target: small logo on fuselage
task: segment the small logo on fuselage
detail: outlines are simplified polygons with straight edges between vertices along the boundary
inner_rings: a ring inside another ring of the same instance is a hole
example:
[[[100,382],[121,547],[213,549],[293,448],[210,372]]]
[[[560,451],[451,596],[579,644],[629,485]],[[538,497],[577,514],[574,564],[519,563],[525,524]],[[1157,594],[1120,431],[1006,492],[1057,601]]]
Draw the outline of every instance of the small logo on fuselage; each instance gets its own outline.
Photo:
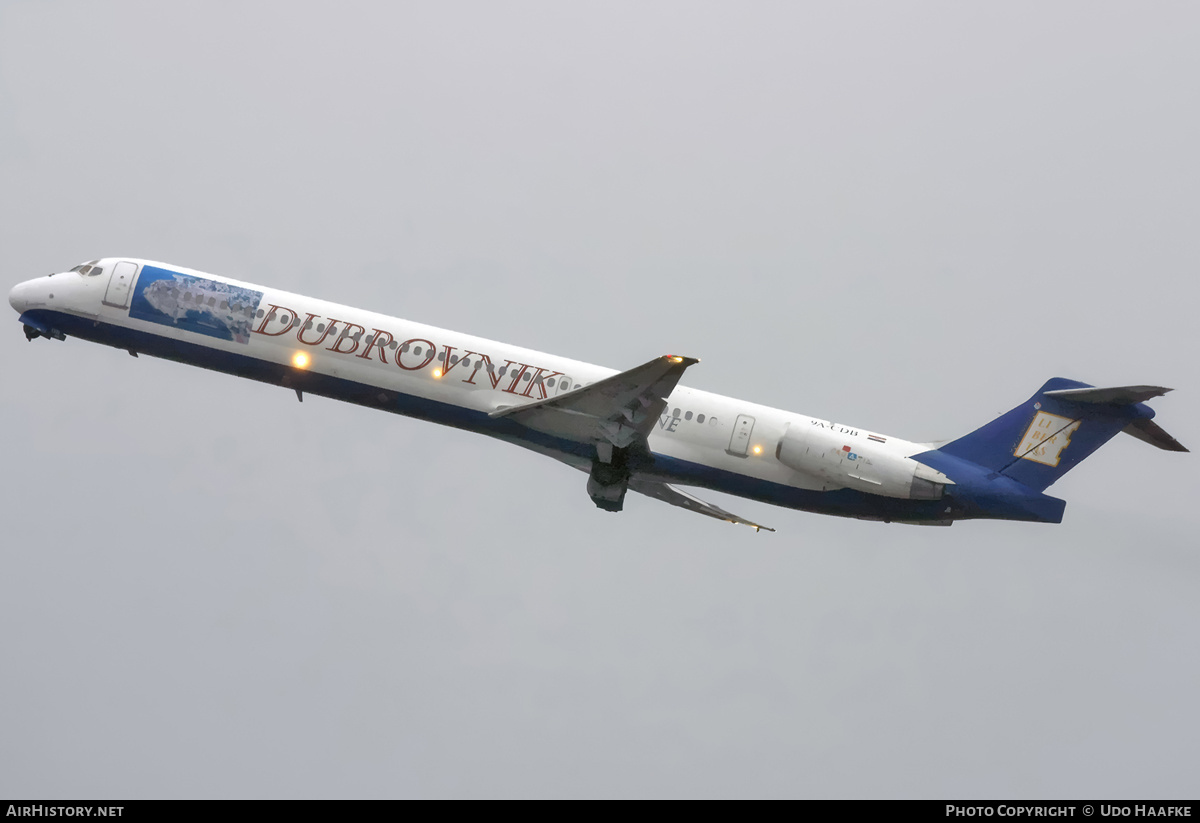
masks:
[[[1081,421],[1041,411],[1037,411],[1024,436],[1014,452],[1014,456],[1054,467],[1058,466],[1063,450],[1069,445],[1071,436],[1079,427]]]

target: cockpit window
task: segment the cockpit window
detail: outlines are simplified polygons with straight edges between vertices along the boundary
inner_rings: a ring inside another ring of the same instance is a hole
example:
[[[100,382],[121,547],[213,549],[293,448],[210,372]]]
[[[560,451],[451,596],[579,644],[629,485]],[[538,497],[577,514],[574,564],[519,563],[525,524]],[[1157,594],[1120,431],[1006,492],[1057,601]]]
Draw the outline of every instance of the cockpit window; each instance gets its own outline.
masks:
[[[95,276],[100,275],[103,271],[102,267],[94,264],[95,260],[93,263],[83,264],[77,266],[71,269],[72,272],[77,272],[84,276]]]

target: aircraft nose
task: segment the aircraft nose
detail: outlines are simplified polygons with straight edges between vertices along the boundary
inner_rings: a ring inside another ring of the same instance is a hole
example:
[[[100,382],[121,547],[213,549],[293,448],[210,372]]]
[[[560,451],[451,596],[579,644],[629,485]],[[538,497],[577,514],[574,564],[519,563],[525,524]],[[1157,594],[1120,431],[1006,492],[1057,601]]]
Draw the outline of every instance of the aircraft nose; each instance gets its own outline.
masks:
[[[23,313],[28,305],[28,296],[30,281],[25,281],[14,286],[11,290],[9,296],[10,305],[19,313]]]
[[[13,287],[9,294],[9,301],[14,310],[22,314],[33,308],[47,305],[47,301],[54,298],[49,277],[42,277],[22,282]]]

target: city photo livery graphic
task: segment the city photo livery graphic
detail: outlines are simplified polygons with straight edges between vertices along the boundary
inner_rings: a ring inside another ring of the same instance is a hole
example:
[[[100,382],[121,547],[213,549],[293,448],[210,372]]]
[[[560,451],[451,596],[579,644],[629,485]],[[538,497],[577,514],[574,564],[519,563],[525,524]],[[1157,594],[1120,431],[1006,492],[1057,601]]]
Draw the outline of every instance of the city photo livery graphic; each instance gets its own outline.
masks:
[[[259,291],[146,265],[142,269],[129,311],[131,317],[242,344],[249,342],[255,315],[264,293]]]

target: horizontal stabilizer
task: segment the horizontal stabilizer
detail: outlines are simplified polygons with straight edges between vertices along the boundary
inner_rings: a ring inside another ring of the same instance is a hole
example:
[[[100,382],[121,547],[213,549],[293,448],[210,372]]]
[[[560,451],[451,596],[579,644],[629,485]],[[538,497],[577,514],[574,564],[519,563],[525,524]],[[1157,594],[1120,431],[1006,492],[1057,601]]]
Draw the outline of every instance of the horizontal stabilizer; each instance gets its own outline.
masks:
[[[1161,387],[1140,385],[1105,388],[1096,387],[1044,391],[1046,396],[1070,402],[1117,405],[1129,405],[1142,402],[1164,395],[1174,389]]]
[[[1183,446],[1178,441],[1150,419],[1140,419],[1131,423],[1122,430],[1126,433],[1132,435],[1138,439],[1164,450],[1180,452],[1190,452],[1187,448]]]

